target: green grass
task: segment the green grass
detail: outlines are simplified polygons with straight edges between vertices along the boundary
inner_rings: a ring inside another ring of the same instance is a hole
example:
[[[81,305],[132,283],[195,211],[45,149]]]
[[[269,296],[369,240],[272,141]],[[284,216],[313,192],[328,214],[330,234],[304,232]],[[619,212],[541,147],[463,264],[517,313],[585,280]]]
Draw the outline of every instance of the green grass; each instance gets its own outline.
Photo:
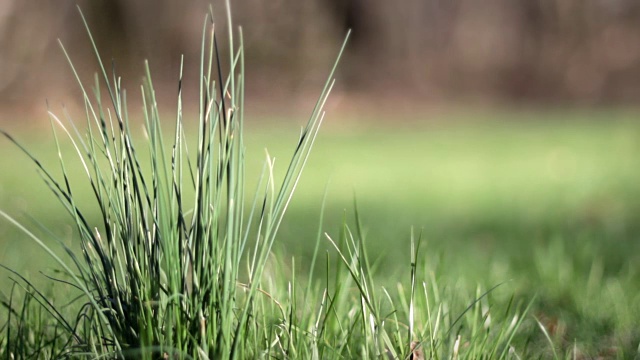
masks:
[[[563,121],[571,112],[526,113],[498,112],[492,119],[477,121],[471,114],[439,114],[440,123],[430,124],[417,117],[411,127],[399,128],[386,125],[338,127],[339,114],[322,131],[274,246],[281,265],[270,268],[276,279],[306,279],[314,248],[323,194],[328,183],[323,229],[335,238],[340,232],[344,215],[353,224],[353,194],[357,197],[370,260],[374,263],[376,290],[384,286],[393,294],[400,285],[406,295],[410,277],[410,226],[423,233],[417,281],[439,288],[440,294],[432,293],[434,304],[453,303],[451,316],[461,313],[475,298],[477,285],[485,289],[504,283],[485,299],[484,309],[506,310],[512,295],[523,304],[534,302],[517,336],[517,352],[523,359],[538,354],[551,357],[551,349],[535,319],[548,327],[560,357],[576,355],[627,358],[636,356],[640,337],[635,326],[640,320],[638,270],[638,192],[639,169],[633,166],[639,149],[640,126],[632,121],[633,114],[615,111],[580,115],[580,120]],[[69,223],[22,155],[3,141],[3,168],[16,169],[3,175],[2,208],[17,214],[25,212],[71,241]],[[298,136],[290,118],[286,126],[265,122],[246,129],[248,182],[257,177],[265,147],[280,161],[289,156]],[[42,285],[46,279],[36,272],[51,264],[46,255],[5,223],[0,226],[7,251],[0,257],[3,264],[29,273],[34,281]],[[19,134],[33,144],[29,147],[42,156],[44,163],[55,161],[50,140],[40,134]],[[334,261],[337,257],[327,240],[320,245]],[[324,262],[318,262],[316,280],[326,272]],[[269,293],[281,285],[275,280]],[[416,310],[424,317],[425,305]],[[11,284],[4,278],[5,290]],[[525,121],[533,116],[540,121]],[[35,264],[24,259],[38,259]],[[507,321],[502,316],[493,321]],[[434,115],[423,115],[425,121]],[[80,169],[70,169],[72,175]]]
[[[63,259],[58,262],[9,221],[0,222],[1,264],[18,272],[5,271],[1,279],[0,357],[51,358],[64,355],[155,358],[173,354],[185,358],[377,358],[409,358],[414,341],[426,358],[633,358],[639,356],[640,286],[638,280],[640,204],[637,159],[640,135],[635,112],[611,111],[484,112],[417,114],[396,123],[374,118],[371,125],[334,115],[319,136],[285,216],[286,203],[318,126],[316,111],[309,123],[286,119],[286,127],[254,116],[244,132],[242,77],[230,77],[225,105],[235,110],[237,123],[226,122],[213,66],[200,100],[217,99],[212,111],[195,115],[202,129],[188,129],[183,137],[180,122],[160,120],[148,82],[146,89],[147,116],[131,117],[131,129],[146,126],[147,136],[117,126],[126,123],[124,110],[111,109],[115,141],[104,141],[100,121],[89,114],[93,137],[72,135],[92,175],[89,180],[71,142],[58,127],[59,139],[18,129],[12,133],[51,173],[63,201],[56,200],[25,155],[8,141],[1,141],[0,209],[16,218]],[[263,175],[256,210],[252,212],[253,192],[264,170],[264,147],[275,160],[274,170]],[[172,157],[171,146],[176,139],[184,157]],[[116,105],[124,99],[123,94],[111,83]],[[237,65],[229,73],[242,75],[240,50]],[[96,230],[103,239],[111,231],[113,244],[97,239]],[[215,51],[205,53],[203,73],[208,73],[207,60]],[[105,261],[117,265],[112,272],[104,271]],[[85,220],[69,215],[77,206]],[[134,173],[147,179],[145,183],[130,177]]]
[[[389,126],[356,129],[352,132],[333,132],[330,127],[318,143],[297,199],[307,197],[312,205],[321,195],[321,182],[330,179],[333,221],[326,221],[327,225],[339,223],[342,209],[351,209],[351,196],[356,192],[367,234],[367,244],[372,258],[379,261],[379,280],[391,285],[404,277],[410,225],[422,229],[427,243],[423,261],[442,279],[437,283],[469,289],[479,283],[487,287],[506,281],[507,294],[516,293],[519,299],[536,299],[531,314],[555,330],[551,333],[561,355],[634,357],[640,340],[633,325],[638,319],[638,284],[636,280],[638,255],[638,170],[634,165],[638,147],[639,126],[633,120],[634,114],[612,112],[580,114],[578,121],[571,119],[572,113],[497,113],[493,119],[478,119],[477,115],[447,115],[436,124],[416,124],[400,129]],[[300,235],[311,224],[304,219],[314,218],[314,207],[301,203],[299,208],[293,207],[284,235],[298,253],[309,254]],[[541,352],[549,356],[550,349],[537,326],[530,326],[523,334],[531,337],[528,356]],[[505,306],[508,295],[497,295],[500,306]]]

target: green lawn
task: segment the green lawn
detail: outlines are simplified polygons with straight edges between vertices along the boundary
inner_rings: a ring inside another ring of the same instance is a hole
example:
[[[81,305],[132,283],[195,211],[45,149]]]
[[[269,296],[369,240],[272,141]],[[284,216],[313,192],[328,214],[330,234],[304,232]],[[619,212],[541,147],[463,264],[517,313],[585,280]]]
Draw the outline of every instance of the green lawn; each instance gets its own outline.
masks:
[[[492,307],[505,308],[513,294],[517,300],[534,302],[515,344],[533,354],[552,356],[552,349],[535,319],[545,328],[560,354],[628,358],[639,357],[640,323],[640,201],[640,124],[635,113],[618,111],[546,112],[495,112],[434,114],[393,122],[350,122],[331,113],[317,141],[275,247],[284,260],[295,256],[296,267],[303,278],[315,242],[324,189],[328,189],[324,230],[331,235],[337,234],[344,216],[352,224],[355,196],[366,234],[369,255],[375,261],[379,283],[393,289],[398,282],[408,283],[411,227],[424,238],[419,275],[425,282],[434,279],[449,292],[475,292],[479,283],[483,290],[504,283],[488,297]],[[73,243],[71,222],[40,179],[32,164],[5,139],[0,139],[0,208],[36,227],[34,219]],[[265,147],[276,160],[276,167],[281,173],[297,140],[296,126],[287,120],[285,127],[270,120],[262,123],[248,119],[246,133],[249,184],[254,184],[263,163]],[[42,250],[5,222],[0,222],[0,263],[45,281],[37,271],[52,264]],[[55,145],[48,133],[28,133],[19,129],[14,134],[39,156],[43,163],[55,165]],[[81,168],[68,157],[67,165],[82,179]],[[8,272],[0,276],[2,288],[9,288]],[[323,245],[333,259],[336,255],[327,241]],[[90,204],[89,188],[85,194]]]

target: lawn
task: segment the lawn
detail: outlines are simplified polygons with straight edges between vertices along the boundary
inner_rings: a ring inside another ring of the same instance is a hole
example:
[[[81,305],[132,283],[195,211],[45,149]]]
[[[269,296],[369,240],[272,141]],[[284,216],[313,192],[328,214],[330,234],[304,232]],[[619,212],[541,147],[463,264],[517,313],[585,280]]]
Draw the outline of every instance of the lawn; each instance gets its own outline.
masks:
[[[406,288],[410,278],[411,232],[422,234],[418,278],[428,287],[437,282],[442,298],[451,299],[451,311],[460,313],[487,289],[500,285],[480,302],[494,312],[507,312],[510,303],[532,304],[512,345],[519,356],[632,358],[640,356],[640,305],[640,242],[640,168],[637,155],[640,151],[640,124],[634,111],[494,111],[417,113],[393,123],[383,118],[366,121],[349,119],[330,113],[317,141],[273,249],[283,261],[280,271],[288,276],[307,278],[317,235],[323,196],[327,191],[323,230],[335,239],[344,221],[354,225],[354,201],[357,205],[377,286],[396,291],[399,283]],[[41,223],[72,244],[74,240],[71,221],[40,179],[32,163],[4,138],[0,142],[0,208],[35,228]],[[254,118],[247,118],[246,129],[248,191],[252,191],[264,162],[265,147],[276,160],[276,177],[281,177],[298,137],[297,121]],[[38,272],[54,265],[42,250],[4,220],[0,224],[0,263],[26,274],[38,284],[48,283]],[[47,164],[56,164],[55,144],[46,131],[28,132],[17,127],[13,133]],[[327,239],[321,242],[321,257],[337,258],[336,252]],[[69,160],[66,165],[73,178],[83,179],[80,165]],[[4,296],[11,283],[7,271],[0,278]],[[91,213],[91,192],[80,193]],[[320,266],[316,271],[321,279],[327,271]],[[465,339],[459,345],[464,353]],[[72,148],[63,145],[69,155]]]

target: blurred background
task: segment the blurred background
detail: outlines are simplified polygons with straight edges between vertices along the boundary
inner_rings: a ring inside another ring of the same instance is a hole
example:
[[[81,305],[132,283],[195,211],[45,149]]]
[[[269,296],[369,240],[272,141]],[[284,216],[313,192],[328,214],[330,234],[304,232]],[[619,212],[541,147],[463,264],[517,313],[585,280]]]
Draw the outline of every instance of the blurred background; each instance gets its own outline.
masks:
[[[272,97],[299,100],[310,92],[314,97],[348,28],[353,31],[340,71],[339,86],[344,93],[367,106],[389,106],[397,100],[417,105],[469,102],[498,104],[575,105],[633,105],[640,96],[640,3],[632,0],[404,0],[399,3],[379,0],[244,0],[232,2],[235,25],[242,25],[248,58],[248,86],[254,100]],[[74,1],[46,0],[31,1],[3,0],[0,7],[0,110],[42,108],[44,97],[53,102],[69,101],[76,88],[57,41],[58,37],[68,50],[83,76],[91,76],[96,67]],[[184,53],[187,70],[197,68],[203,20],[210,1],[142,0],[79,0],[78,4],[86,16],[105,60],[114,59],[119,73],[135,88],[142,73],[144,59],[150,59],[156,85],[174,95],[180,58]],[[213,2],[219,30],[226,30],[223,1]]]
[[[283,168],[329,71],[348,29],[352,32],[329,105],[326,120],[276,247],[300,258],[303,269],[315,243],[323,194],[328,185],[325,230],[335,236],[343,219],[353,223],[353,199],[356,195],[372,256],[391,282],[408,271],[410,227],[427,241],[425,264],[449,281],[473,292],[478,282],[487,288],[511,279],[507,293],[529,301],[535,296],[534,314],[552,324],[560,345],[569,348],[576,344],[594,359],[609,350],[622,359],[637,351],[640,293],[640,162],[640,1],[632,0],[232,0],[234,24],[242,27],[247,63],[247,137],[249,178],[257,177],[267,147]],[[83,81],[90,85],[98,68],[75,3],[82,8],[105,63],[113,62],[129,93],[130,113],[140,119],[139,89],[147,59],[169,122],[173,119],[181,54],[185,62],[185,101],[197,101],[197,73],[203,24],[210,1],[150,0],[1,0],[0,5],[0,125],[28,145],[47,164],[56,167],[55,143],[48,130],[46,101],[58,115],[81,104],[81,94],[57,41],[63,42]],[[68,218],[26,159],[11,143],[0,140],[0,207],[35,228],[42,224],[70,243],[74,233]],[[47,257],[8,223],[0,220],[0,263],[19,270],[33,271],[47,263],[24,261]],[[213,0],[214,16],[222,50],[227,33],[224,1]],[[67,169],[82,174],[79,164],[70,161]],[[546,341],[533,325],[534,338],[542,344]]]

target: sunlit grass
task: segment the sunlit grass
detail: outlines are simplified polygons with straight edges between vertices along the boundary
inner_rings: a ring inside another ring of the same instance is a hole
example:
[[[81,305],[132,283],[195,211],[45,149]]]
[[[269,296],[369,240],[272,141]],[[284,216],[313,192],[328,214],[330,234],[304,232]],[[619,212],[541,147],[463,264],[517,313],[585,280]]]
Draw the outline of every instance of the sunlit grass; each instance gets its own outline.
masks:
[[[111,83],[115,106],[103,111],[105,122],[88,111],[92,137],[78,136],[65,119],[60,121],[70,132],[72,141],[57,127],[58,139],[19,132],[15,133],[58,182],[62,206],[42,182],[32,163],[7,141],[0,142],[3,172],[0,183],[0,208],[18,218],[46,246],[65,258],[58,263],[9,222],[0,222],[0,234],[4,248],[0,263],[19,272],[5,272],[1,299],[8,310],[1,317],[0,355],[49,358],[64,354],[145,357],[175,355],[181,357],[404,358],[427,358],[632,357],[638,355],[640,287],[637,282],[639,186],[640,170],[636,167],[640,128],[626,113],[581,113],[578,120],[566,113],[499,113],[493,118],[476,114],[415,114],[413,121],[402,124],[334,126],[330,123],[316,141],[301,183],[295,180],[319,125],[321,111],[314,111],[309,125],[295,123],[292,128],[257,123],[243,132],[242,49],[237,49],[236,66],[220,92],[215,69],[203,65],[203,93],[199,127],[182,132],[181,113],[172,121],[161,121],[149,82],[145,88],[147,114],[125,121],[123,90]],[[63,255],[65,247],[88,252],[88,264]],[[112,277],[95,264],[105,261],[120,264]],[[105,246],[103,240],[110,226],[117,245]],[[237,125],[226,127],[229,113],[237,114]],[[80,208],[85,220],[64,213]],[[40,271],[73,284],[63,284],[36,272]],[[289,205],[288,198],[295,183],[298,192]],[[253,192],[263,178],[257,200],[253,203]],[[146,185],[130,178],[132,173],[146,179]],[[139,238],[155,246],[131,245]],[[203,55],[215,64],[213,48]],[[62,266],[75,266],[73,270],[51,271]],[[212,292],[214,300],[203,295],[203,287]],[[293,169],[284,165],[293,156]],[[79,161],[72,140],[81,152]],[[91,184],[99,189],[96,200]],[[270,157],[265,166],[265,146]]]

